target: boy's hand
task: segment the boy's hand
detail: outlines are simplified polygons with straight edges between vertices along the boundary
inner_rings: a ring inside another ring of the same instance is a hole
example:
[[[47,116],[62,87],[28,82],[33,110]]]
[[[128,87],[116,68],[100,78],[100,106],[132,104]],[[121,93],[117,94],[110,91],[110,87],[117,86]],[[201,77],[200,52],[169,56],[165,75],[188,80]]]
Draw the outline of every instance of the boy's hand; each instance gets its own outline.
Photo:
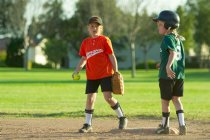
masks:
[[[74,72],[72,75],[73,80],[80,80],[80,74],[78,72]]]
[[[160,69],[160,63],[157,63],[156,65],[156,69]]]
[[[175,72],[172,71],[170,67],[166,67],[167,76],[171,79],[175,78],[176,77]]]

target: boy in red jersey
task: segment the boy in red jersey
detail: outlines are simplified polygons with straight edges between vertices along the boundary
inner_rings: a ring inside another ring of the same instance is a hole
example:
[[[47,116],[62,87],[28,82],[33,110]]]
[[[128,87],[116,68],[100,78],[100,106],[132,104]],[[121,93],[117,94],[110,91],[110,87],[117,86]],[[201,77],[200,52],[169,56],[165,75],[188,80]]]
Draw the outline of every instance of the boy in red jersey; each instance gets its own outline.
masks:
[[[127,118],[125,117],[120,105],[116,99],[112,97],[112,90],[111,79],[112,75],[116,72],[118,72],[118,67],[116,58],[113,51],[111,40],[107,37],[103,35],[102,34],[103,30],[102,19],[97,16],[93,16],[89,19],[88,24],[88,31],[90,35],[91,36],[85,39],[84,39],[81,45],[80,51],[79,53],[81,57],[80,61],[77,66],[72,76],[77,75],[84,66],[85,64],[86,66],[86,75],[87,79],[86,86],[86,90],[87,98],[85,112],[85,123],[81,129],[79,129],[79,132],[84,133],[91,132],[92,130],[92,117],[94,110],[94,105],[99,86],[100,84],[104,97],[104,98],[111,107],[117,113],[119,120],[119,129],[125,129],[127,125]]]

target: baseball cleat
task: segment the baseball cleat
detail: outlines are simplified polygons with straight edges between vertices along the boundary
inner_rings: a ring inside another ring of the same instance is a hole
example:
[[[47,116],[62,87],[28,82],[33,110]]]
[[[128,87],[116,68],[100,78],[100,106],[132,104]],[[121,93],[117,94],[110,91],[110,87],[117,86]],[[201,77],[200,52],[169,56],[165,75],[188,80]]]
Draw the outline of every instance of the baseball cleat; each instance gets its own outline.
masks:
[[[82,128],[80,129],[79,130],[80,133],[85,133],[92,132],[92,128],[91,125],[87,124],[84,124]]]
[[[186,135],[187,131],[187,129],[186,125],[182,125],[184,126],[179,126],[179,135]]]
[[[120,117],[119,120],[119,129],[126,129],[128,121],[126,117]]]
[[[156,130],[156,134],[169,134],[169,127],[164,127],[161,123],[158,128]]]

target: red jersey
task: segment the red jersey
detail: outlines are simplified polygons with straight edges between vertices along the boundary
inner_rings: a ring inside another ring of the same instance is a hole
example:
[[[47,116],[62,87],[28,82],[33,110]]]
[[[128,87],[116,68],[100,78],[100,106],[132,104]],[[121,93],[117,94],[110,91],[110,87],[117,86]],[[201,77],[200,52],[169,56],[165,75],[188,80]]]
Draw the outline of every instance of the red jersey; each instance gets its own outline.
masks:
[[[82,56],[86,57],[87,61],[86,66],[86,75],[88,80],[92,80],[99,79],[110,76],[114,73],[112,65],[110,60],[109,59],[108,55],[113,53],[113,50],[111,41],[108,37],[104,36],[99,36],[95,38],[93,38],[89,37],[83,40],[82,44],[81,45],[79,54]]]

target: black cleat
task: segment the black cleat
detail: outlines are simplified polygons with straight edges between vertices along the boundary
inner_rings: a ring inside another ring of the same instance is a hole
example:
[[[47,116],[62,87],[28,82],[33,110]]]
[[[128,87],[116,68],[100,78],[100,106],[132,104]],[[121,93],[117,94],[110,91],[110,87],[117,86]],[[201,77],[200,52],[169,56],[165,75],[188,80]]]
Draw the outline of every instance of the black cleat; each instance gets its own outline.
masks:
[[[156,130],[156,134],[169,134],[169,127],[164,127],[161,123],[158,128]]]
[[[186,135],[187,131],[187,129],[186,125],[182,125],[184,126],[180,126],[179,129],[179,135]]]
[[[87,124],[84,124],[82,128],[80,129],[79,130],[80,133],[85,133],[92,132],[92,128],[91,125]]]
[[[120,117],[119,120],[119,129],[126,129],[128,121],[126,117]]]

